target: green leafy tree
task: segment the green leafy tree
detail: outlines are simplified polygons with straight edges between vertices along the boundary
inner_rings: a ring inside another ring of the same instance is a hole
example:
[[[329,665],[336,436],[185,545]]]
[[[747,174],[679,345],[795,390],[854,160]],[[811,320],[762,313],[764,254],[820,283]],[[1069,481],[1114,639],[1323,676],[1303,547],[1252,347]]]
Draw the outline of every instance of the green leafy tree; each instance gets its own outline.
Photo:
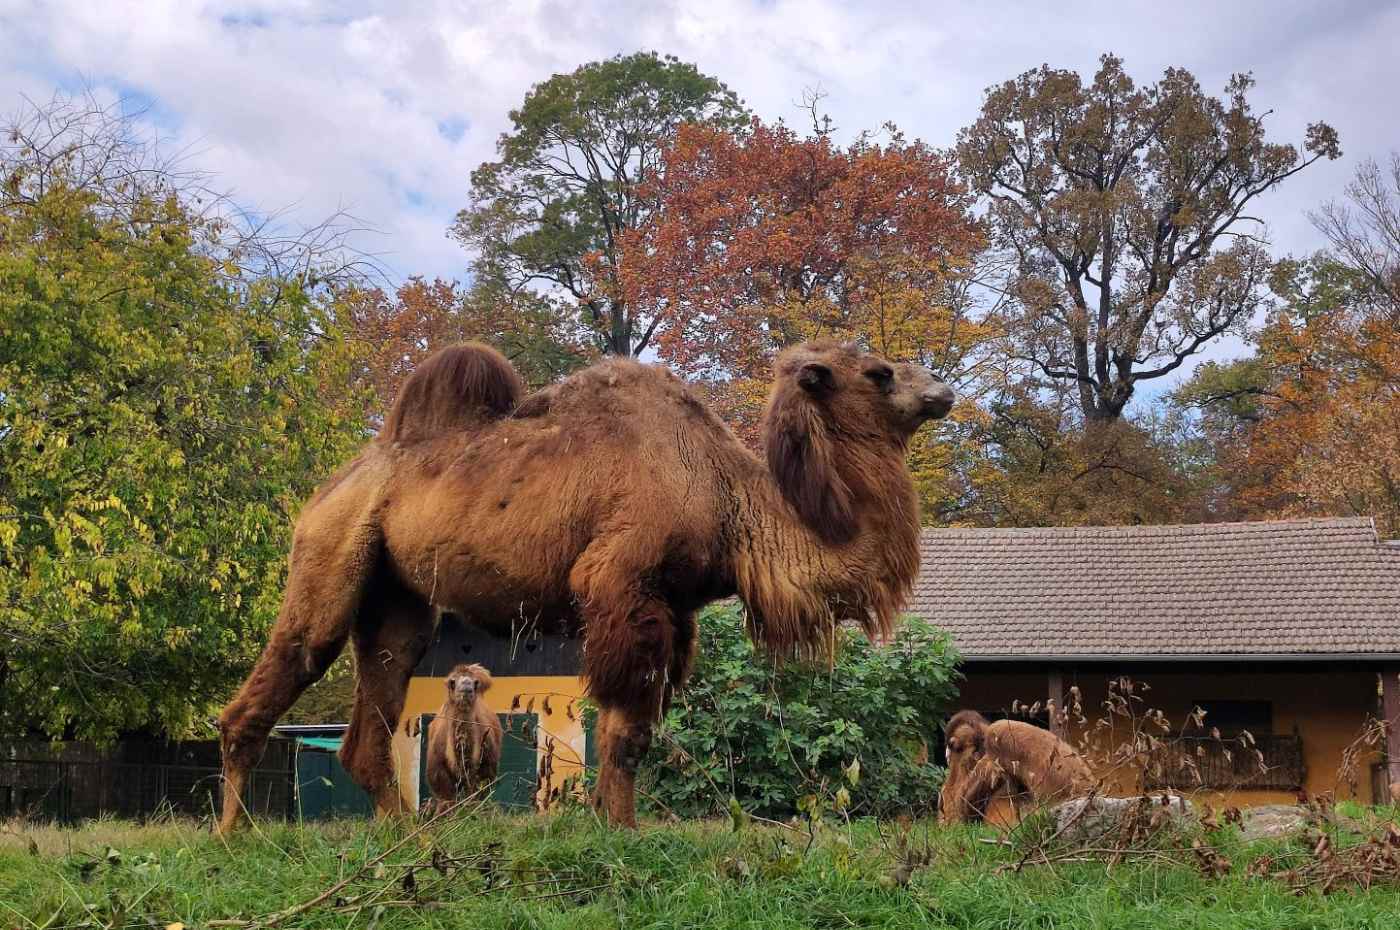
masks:
[[[1170,67],[1157,84],[1138,87],[1115,56],[1105,55],[1093,81],[1086,84],[1077,73],[1043,66],[988,90],[979,119],[958,135],[959,163],[970,183],[989,198],[993,238],[1012,258],[1006,289],[1016,298],[1007,314],[1010,349],[1040,375],[1072,384],[1085,421],[1117,421],[1140,382],[1167,376],[1222,333],[1237,332],[1266,304],[1269,260],[1247,211],[1257,198],[1317,160],[1341,155],[1336,131],[1322,122],[1309,125],[1303,149],[1266,140],[1263,114],[1256,114],[1247,99],[1254,82],[1247,74],[1232,77],[1222,99],[1206,95],[1190,72]]]
[[[918,619],[909,618],[891,644],[877,648],[857,632],[843,630],[835,664],[828,670],[792,663],[776,667],[755,655],[737,608],[722,605],[705,612],[699,621],[700,641],[696,670],[666,718],[641,775],[646,794],[682,816],[726,815],[732,797],[747,811],[770,817],[794,814],[805,797],[826,798],[845,788],[851,813],[876,815],[933,810],[944,771],[928,759],[928,751],[944,714],[956,695],[956,655],[946,638]],[[861,775],[853,786],[848,772],[854,760]]]
[[[179,186],[177,177],[130,158],[122,128],[80,108],[69,113],[69,135],[37,145],[16,130],[0,155],[6,179],[0,198],[0,732],[104,739],[126,731],[185,733],[231,688],[251,661],[280,600],[291,516],[302,499],[364,437],[359,403],[325,387],[346,382],[350,357],[304,275],[294,279],[268,273],[269,251],[237,246],[253,244]],[[105,164],[108,176],[87,172],[89,165]],[[106,160],[85,146],[97,138]]]
[[[558,74],[531,89],[520,108],[511,112],[512,131],[502,135],[497,145],[498,160],[481,165],[472,174],[471,204],[459,213],[451,232],[474,254],[475,272],[514,289],[539,288],[582,308],[584,320],[601,352],[622,355],[638,355],[650,342],[657,324],[625,301],[618,277],[623,235],[643,223],[652,206],[639,190],[641,180],[659,164],[663,147],[683,122],[707,122],[723,126],[742,127],[745,115],[740,99],[722,83],[671,56],[638,53],[583,65],[570,74]]]

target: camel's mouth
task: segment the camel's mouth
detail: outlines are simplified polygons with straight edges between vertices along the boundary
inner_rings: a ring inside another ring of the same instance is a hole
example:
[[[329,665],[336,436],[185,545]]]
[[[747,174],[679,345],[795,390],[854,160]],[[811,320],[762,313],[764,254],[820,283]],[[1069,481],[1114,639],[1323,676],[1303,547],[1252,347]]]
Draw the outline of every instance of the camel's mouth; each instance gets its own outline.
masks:
[[[956,397],[952,389],[943,384],[938,384],[926,390],[920,395],[921,409],[921,414],[927,418],[934,419],[942,419],[952,410]]]

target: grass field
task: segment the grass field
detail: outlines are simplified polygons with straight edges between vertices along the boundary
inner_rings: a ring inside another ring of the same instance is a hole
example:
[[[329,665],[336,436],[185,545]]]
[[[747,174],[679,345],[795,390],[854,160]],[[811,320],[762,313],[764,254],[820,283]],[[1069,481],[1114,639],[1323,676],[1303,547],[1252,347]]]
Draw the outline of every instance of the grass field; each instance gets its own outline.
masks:
[[[1246,865],[1263,852],[1287,857],[1287,845],[1220,841],[1234,868],[1222,878],[1207,878],[1190,865],[1070,863],[995,871],[1017,857],[986,828],[946,830],[920,823],[905,828],[912,847],[932,851],[932,862],[903,884],[891,826],[864,822],[821,830],[813,842],[795,830],[751,824],[736,833],[728,822],[649,824],[636,833],[609,831],[583,810],[545,817],[495,815],[463,818],[415,832],[410,826],[346,821],[304,826],[265,823],[225,844],[195,823],[176,821],[145,826],[100,821],[71,830],[6,825],[0,836],[0,928],[215,926],[358,927],[569,928],[842,928],[857,927],[1202,929],[1400,928],[1400,889],[1294,895],[1273,879],[1246,877]]]

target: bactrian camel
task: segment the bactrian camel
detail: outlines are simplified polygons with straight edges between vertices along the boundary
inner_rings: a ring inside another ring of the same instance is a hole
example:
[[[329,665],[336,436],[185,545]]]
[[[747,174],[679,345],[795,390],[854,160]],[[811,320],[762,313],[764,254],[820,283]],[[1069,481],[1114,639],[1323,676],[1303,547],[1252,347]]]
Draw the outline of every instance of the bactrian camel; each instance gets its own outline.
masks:
[[[340,754],[346,768],[385,814],[402,809],[389,750],[410,675],[430,642],[438,610],[451,611],[500,634],[526,623],[584,636],[583,675],[600,711],[597,732],[600,766],[594,801],[615,824],[635,825],[634,777],[655,723],[688,675],[695,648],[695,614],[707,602],[738,594],[754,641],[776,656],[812,656],[828,649],[835,624],[852,621],[877,638],[888,633],[917,572],[918,501],[906,463],[907,445],[919,426],[950,411],[954,393],[920,365],[890,362],[847,345],[817,341],[781,353],[762,423],[765,456],[753,455],[690,387],[664,368],[621,359],[605,360],[526,398],[517,373],[498,352],[474,343],[444,349],[427,358],[408,379],[377,437],[318,489],[296,521],[283,606],[262,655],[221,718],[225,787],[220,830],[238,825],[243,791],[274,724],[352,639],[358,674],[351,724]]]

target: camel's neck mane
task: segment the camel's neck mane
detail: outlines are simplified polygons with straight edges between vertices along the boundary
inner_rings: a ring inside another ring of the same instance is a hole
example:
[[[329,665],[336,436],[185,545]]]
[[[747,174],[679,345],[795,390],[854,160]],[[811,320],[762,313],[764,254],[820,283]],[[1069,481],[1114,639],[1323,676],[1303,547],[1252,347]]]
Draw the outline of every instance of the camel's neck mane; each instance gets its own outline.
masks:
[[[480,763],[481,749],[481,734],[475,732],[476,728],[473,705],[463,706],[448,702],[439,713],[450,718],[449,728],[447,736],[447,748],[449,764],[454,769],[463,766],[473,770]]]
[[[735,549],[730,555],[739,594],[748,609],[752,637],[776,655],[825,655],[830,648],[836,624],[853,621],[872,637],[888,636],[917,574],[919,521],[917,496],[905,461],[905,443],[887,438],[869,439],[831,445],[832,480],[841,482],[848,491],[853,524],[836,542],[795,508],[770,460],[769,467],[749,469],[737,495]]]

